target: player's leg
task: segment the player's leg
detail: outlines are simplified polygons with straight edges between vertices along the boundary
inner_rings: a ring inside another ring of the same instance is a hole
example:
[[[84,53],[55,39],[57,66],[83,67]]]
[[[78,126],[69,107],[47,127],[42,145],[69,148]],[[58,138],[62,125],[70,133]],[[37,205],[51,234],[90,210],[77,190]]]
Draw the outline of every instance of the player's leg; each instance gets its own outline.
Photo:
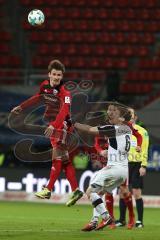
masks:
[[[66,204],[68,207],[73,205],[83,196],[83,192],[79,190],[78,183],[76,178],[76,174],[75,169],[70,161],[68,163],[64,164],[63,168],[65,172],[66,177],[68,180],[71,186],[73,192],[71,197],[69,199]]]
[[[106,193],[105,196],[106,207],[108,211],[110,216],[112,217],[113,221],[114,222],[110,224],[109,227],[110,229],[114,229],[116,227],[115,222],[115,220],[113,210],[114,201],[113,194],[111,193]]]
[[[144,207],[142,195],[143,183],[143,177],[140,176],[139,170],[141,166],[141,163],[135,162],[137,163],[131,164],[134,166],[134,170],[132,176],[132,180],[131,184],[132,188],[132,192],[136,202],[136,207],[138,219],[137,219],[135,227],[142,228],[144,226],[143,223],[143,217]],[[130,163],[129,166],[131,165]]]
[[[55,182],[58,178],[60,174],[62,167],[62,162],[59,150],[57,149],[59,148],[54,147],[52,153],[52,166],[51,168],[49,181],[46,187],[43,188],[42,191],[36,193],[35,195],[40,198],[45,199],[49,199],[51,196],[51,192],[54,186]]]
[[[98,227],[98,222],[100,215],[97,211],[96,208],[93,208],[93,215],[89,223],[88,223],[80,230],[85,231],[91,231],[95,229],[96,229],[97,225]]]
[[[133,204],[131,191],[130,193],[128,187],[123,185],[122,188],[125,205],[126,205],[128,210],[129,216],[129,220],[127,226],[128,229],[132,229],[135,225],[135,218]]]
[[[127,209],[124,199],[123,190],[120,186],[119,191],[119,214],[120,212],[119,220],[116,221],[116,226],[118,227],[122,227],[126,225],[126,207]]]
[[[98,171],[92,179],[91,182],[90,187],[87,191],[87,195],[92,202],[92,204],[99,214],[101,215],[102,219],[101,223],[97,226],[96,230],[99,230],[103,228],[108,225],[110,225],[113,221],[112,217],[109,214],[102,199],[98,194],[99,193],[101,193],[106,192],[111,193],[113,189],[114,189],[122,183],[123,179],[120,174],[119,169],[113,169],[109,167],[106,167],[99,171]]]
[[[90,199],[95,210],[102,218],[102,220],[100,224],[96,227],[96,231],[97,230],[103,229],[106,226],[112,223],[112,219],[107,210],[103,201],[101,197],[97,192],[100,192],[102,188],[100,185],[95,184],[91,184],[91,186],[87,189],[86,193],[89,199]]]
[[[135,226],[139,228],[140,228],[144,227],[143,223],[143,219],[144,205],[142,196],[142,192],[141,189],[136,189],[134,188],[132,189],[134,197],[136,202],[136,206],[138,219],[136,222],[136,225]]]

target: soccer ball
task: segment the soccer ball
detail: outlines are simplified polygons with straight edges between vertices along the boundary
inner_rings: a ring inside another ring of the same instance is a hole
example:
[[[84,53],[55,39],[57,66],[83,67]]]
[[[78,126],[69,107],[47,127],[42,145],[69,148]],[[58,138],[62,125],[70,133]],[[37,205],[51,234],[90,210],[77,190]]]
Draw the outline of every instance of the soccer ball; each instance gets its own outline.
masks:
[[[37,9],[35,9],[31,11],[30,12],[28,15],[28,22],[33,26],[39,26],[43,24],[45,19],[45,17],[42,11]]]

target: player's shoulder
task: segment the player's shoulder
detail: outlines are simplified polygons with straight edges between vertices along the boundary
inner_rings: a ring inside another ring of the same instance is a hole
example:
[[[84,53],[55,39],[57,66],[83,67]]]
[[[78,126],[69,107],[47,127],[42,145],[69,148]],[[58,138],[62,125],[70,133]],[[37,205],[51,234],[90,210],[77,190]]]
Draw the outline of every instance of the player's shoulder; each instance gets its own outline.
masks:
[[[148,131],[143,127],[137,124],[136,123],[134,127],[137,129],[137,130],[143,134],[143,135],[148,136]]]
[[[45,80],[41,82],[40,85],[41,87],[50,85],[49,82],[49,80]]]
[[[70,91],[67,89],[65,84],[64,83],[61,87],[61,91],[62,91],[66,94],[70,94]]]
[[[70,90],[69,92],[67,88],[66,90],[66,86],[63,84],[60,89],[61,94],[65,97],[66,96],[71,97],[71,95]]]

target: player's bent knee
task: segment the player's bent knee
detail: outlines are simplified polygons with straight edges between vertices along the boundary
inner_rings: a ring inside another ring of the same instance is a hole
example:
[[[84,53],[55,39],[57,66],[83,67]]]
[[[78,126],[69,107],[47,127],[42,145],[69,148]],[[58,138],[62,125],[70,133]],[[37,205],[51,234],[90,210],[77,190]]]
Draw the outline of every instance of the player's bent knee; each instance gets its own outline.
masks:
[[[86,189],[86,194],[88,198],[89,200],[90,198],[90,196],[91,192],[92,192],[90,187],[88,187],[87,191]]]

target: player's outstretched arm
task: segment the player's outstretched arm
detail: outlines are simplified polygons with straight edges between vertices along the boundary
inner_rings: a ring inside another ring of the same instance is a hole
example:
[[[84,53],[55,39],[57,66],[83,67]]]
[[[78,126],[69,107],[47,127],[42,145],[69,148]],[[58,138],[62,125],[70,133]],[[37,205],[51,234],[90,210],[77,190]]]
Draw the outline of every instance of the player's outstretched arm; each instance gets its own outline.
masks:
[[[96,136],[99,135],[99,132],[97,127],[93,127],[89,125],[77,123],[75,123],[74,126],[77,130],[85,132]]]

